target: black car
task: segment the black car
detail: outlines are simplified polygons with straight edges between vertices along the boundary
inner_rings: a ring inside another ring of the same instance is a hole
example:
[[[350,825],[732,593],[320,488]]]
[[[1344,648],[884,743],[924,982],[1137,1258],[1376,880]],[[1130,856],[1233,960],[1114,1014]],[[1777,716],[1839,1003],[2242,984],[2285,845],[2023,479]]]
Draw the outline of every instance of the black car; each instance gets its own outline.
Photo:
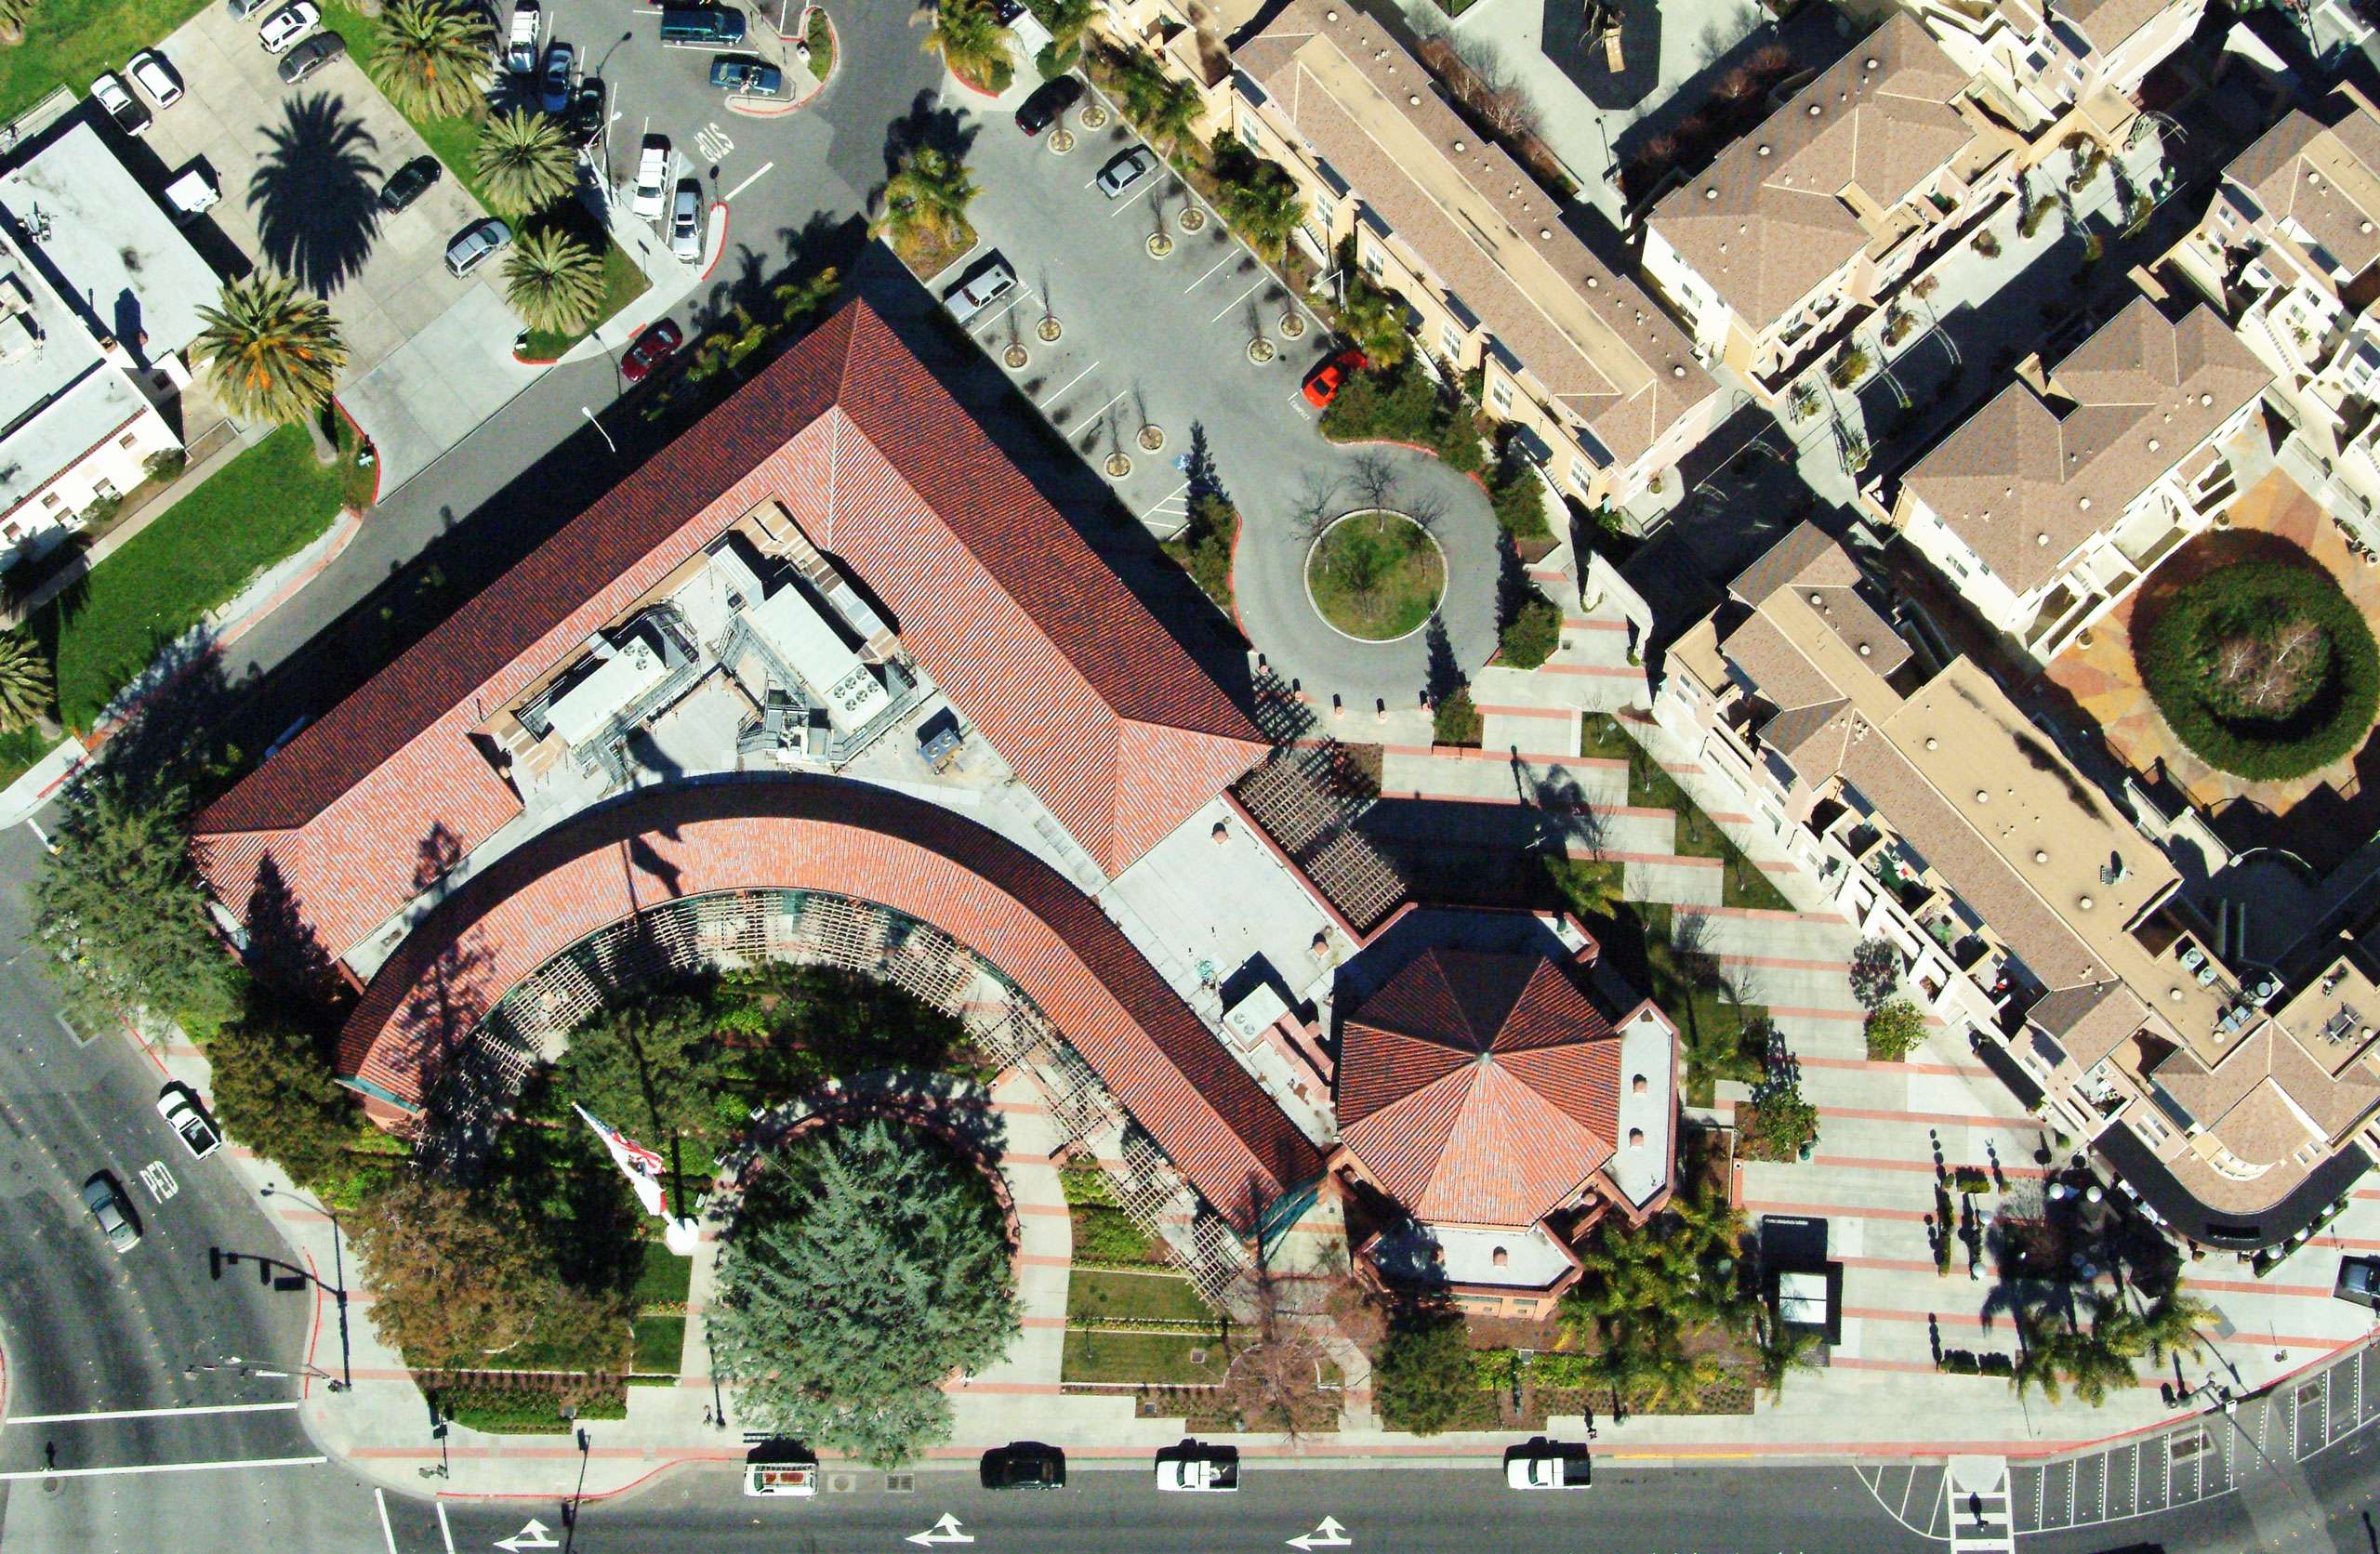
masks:
[[[433,155],[422,155],[406,164],[389,178],[377,198],[382,211],[392,215],[406,209],[441,178],[443,167]]]
[[[324,32],[303,41],[281,58],[276,67],[278,76],[285,84],[294,85],[301,82],[327,63],[344,54],[347,46],[344,37],[334,32]]]
[[[1061,1449],[1037,1442],[1017,1442],[985,1453],[981,1461],[980,1477],[983,1488],[1000,1490],[1019,1488],[1057,1489],[1065,1483],[1065,1460]]]
[[[1017,110],[1014,119],[1018,126],[1026,136],[1037,136],[1052,124],[1082,97],[1084,86],[1078,78],[1068,75],[1050,80],[1035,90]]]
[[[571,133],[582,148],[594,145],[602,137],[606,120],[607,101],[605,84],[598,77],[581,77],[569,109],[568,123]]]
[[[2334,1292],[2335,1297],[2370,1308],[2380,1309],[2380,1258],[2361,1257],[2347,1257],[2341,1258]]]

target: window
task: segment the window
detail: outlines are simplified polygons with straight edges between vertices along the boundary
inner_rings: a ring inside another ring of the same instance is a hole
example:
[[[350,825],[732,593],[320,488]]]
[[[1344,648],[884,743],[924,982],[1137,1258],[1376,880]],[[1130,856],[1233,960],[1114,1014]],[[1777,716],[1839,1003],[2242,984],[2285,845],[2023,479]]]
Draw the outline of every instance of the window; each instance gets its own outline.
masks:
[[[46,508],[55,509],[61,505],[61,499],[58,493],[53,491],[43,494],[40,504]]]
[[[1238,138],[1244,143],[1251,147],[1258,145],[1259,131],[1256,122],[1251,115],[1243,112],[1239,117]]]
[[[128,431],[118,439],[118,447],[128,450],[135,446],[137,440],[137,433]]]
[[[1509,413],[1513,409],[1514,398],[1510,385],[1506,380],[1499,378],[1490,383],[1488,391],[1490,402],[1497,410]]]
[[[1592,473],[1582,461],[1573,457],[1568,466],[1568,479],[1573,487],[1584,494],[1592,485]]]
[[[117,497],[120,494],[109,480],[102,478],[94,481],[93,495],[95,500],[104,500]]]
[[[1313,211],[1316,220],[1324,230],[1329,230],[1335,218],[1335,203],[1328,194],[1317,194],[1313,201]]]
[[[1462,353],[1463,336],[1450,323],[1442,327],[1439,339],[1441,352],[1450,360],[1459,360]]]
[[[1367,249],[1362,257],[1362,268],[1367,275],[1377,281],[1382,277],[1383,267],[1382,258],[1377,249]]]

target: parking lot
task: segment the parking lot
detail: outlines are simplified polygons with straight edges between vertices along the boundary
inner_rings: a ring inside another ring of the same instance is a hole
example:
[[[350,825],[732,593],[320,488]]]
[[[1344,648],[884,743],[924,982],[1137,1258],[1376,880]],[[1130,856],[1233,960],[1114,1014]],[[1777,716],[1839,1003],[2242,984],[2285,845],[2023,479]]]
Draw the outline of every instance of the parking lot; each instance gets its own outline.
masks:
[[[1057,153],[1051,133],[1025,137],[1012,114],[1033,82],[1022,72],[1018,86],[997,106],[953,88],[943,100],[963,113],[961,154],[983,191],[970,210],[980,245],[932,283],[939,296],[996,249],[1016,272],[1018,286],[969,325],[972,336],[1095,471],[1120,453],[1131,467],[1107,482],[1125,510],[1161,538],[1184,522],[1194,467],[1206,468],[1244,517],[1234,582],[1243,627],[1276,667],[1314,693],[1409,707],[1426,675],[1426,646],[1421,634],[1397,643],[1358,644],[1326,626],[1305,599],[1302,565],[1309,537],[1299,512],[1318,503],[1339,512],[1362,505],[1353,469],[1363,454],[1322,439],[1300,385],[1330,347],[1326,328],[1164,164],[1112,199],[1096,185],[1102,167],[1143,142],[1119,118],[1085,129],[1079,105],[1064,119],[1077,144]],[[1388,449],[1368,451],[1395,471],[1382,505],[1432,508],[1444,516],[1435,532],[1448,555],[1450,586],[1444,611],[1457,658],[1473,667],[1493,648],[1493,520],[1476,486],[1425,455]],[[1274,360],[1252,363],[1247,348],[1260,333],[1276,347]],[[1139,440],[1145,426],[1163,434],[1154,452]],[[1171,252],[1153,257],[1148,244],[1162,232]],[[1047,342],[1039,325],[1054,317],[1061,336]]]
[[[532,375],[511,360],[510,343],[521,323],[505,303],[496,265],[460,281],[446,273],[442,257],[448,240],[485,213],[453,178],[443,178],[410,208],[393,217],[379,212],[376,195],[390,173],[429,149],[349,59],[336,59],[298,86],[284,86],[257,37],[257,20],[241,20],[218,4],[201,11],[161,46],[184,81],[187,96],[158,116],[140,144],[154,161],[144,171],[152,189],[196,161],[211,169],[223,198],[207,215],[221,243],[206,250],[222,265],[225,242],[250,265],[278,269],[329,301],[351,353],[339,398],[381,451],[384,490],[434,457],[504,403]]]

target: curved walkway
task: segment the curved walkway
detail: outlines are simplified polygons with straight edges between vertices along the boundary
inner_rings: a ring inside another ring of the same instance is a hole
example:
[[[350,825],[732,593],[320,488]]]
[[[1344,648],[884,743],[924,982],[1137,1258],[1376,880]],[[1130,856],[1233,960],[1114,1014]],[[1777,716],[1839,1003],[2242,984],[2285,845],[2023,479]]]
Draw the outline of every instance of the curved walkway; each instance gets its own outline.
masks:
[[[1314,610],[1305,590],[1304,568],[1313,533],[1304,517],[1325,492],[1329,516],[1376,505],[1412,514],[1436,513],[1430,529],[1447,555],[1448,586],[1439,611],[1454,662],[1468,676],[1487,661],[1496,645],[1497,525],[1488,497],[1477,482],[1426,453],[1389,443],[1337,444],[1315,431],[1295,441],[1296,457],[1241,460],[1219,450],[1220,474],[1242,514],[1243,529],[1235,567],[1235,587],[1241,626],[1272,668],[1320,703],[1337,694],[1358,710],[1378,697],[1393,711],[1412,709],[1429,680],[1430,631],[1388,643],[1358,643],[1331,629]],[[1374,500],[1369,475],[1374,467],[1386,476],[1386,489]]]

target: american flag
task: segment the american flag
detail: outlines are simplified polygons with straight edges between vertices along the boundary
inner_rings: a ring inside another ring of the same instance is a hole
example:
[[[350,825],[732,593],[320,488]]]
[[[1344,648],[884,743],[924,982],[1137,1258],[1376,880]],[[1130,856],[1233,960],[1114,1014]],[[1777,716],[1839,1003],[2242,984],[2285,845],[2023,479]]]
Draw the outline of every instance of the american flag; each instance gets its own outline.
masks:
[[[574,1104],[574,1109],[600,1138],[615,1163],[628,1177],[636,1196],[648,1213],[667,1219],[661,1179],[664,1163],[660,1154],[598,1119],[583,1106]]]

